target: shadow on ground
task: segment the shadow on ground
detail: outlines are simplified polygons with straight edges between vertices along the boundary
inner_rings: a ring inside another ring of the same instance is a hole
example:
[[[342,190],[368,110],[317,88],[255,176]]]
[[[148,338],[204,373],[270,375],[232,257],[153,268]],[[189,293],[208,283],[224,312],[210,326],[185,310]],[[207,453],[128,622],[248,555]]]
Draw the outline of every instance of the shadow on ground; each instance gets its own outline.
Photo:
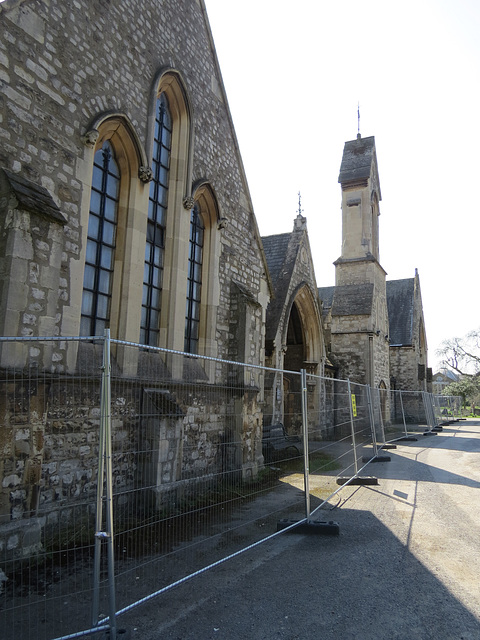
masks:
[[[371,512],[343,509],[334,513],[341,526],[341,534],[337,537],[325,537],[285,535],[177,588],[146,608],[137,611],[129,623],[136,627],[131,638],[185,640],[295,639],[350,640],[411,640],[415,639],[470,640],[480,638],[480,623],[408,550]]]

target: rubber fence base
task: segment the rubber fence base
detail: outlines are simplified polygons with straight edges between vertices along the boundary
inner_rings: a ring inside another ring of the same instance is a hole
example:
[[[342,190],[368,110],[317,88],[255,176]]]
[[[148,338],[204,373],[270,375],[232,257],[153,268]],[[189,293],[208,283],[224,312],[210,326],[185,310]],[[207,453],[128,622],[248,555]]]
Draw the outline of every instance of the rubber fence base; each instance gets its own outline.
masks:
[[[121,628],[120,629],[116,629],[116,631],[115,635],[117,640],[130,640],[131,638],[130,628]],[[110,631],[111,630],[107,629],[104,634],[103,639],[106,640],[111,640],[112,635],[111,637]]]
[[[339,523],[332,521],[319,521],[312,520],[308,521],[304,521],[298,522],[298,524],[289,531],[298,534],[331,535],[329,536],[339,535]],[[277,532],[287,528],[296,523],[296,520],[286,519],[282,519],[277,522]]]
[[[335,482],[339,485],[343,485],[347,483],[347,482],[351,485],[361,485],[365,486],[378,485],[378,478],[371,476],[362,476],[364,477],[358,476],[360,477],[338,477]]]
[[[362,462],[366,463],[371,462],[371,463],[391,461],[391,457],[387,455],[381,456],[383,455],[378,455],[374,457],[370,457],[366,456],[362,457]]]

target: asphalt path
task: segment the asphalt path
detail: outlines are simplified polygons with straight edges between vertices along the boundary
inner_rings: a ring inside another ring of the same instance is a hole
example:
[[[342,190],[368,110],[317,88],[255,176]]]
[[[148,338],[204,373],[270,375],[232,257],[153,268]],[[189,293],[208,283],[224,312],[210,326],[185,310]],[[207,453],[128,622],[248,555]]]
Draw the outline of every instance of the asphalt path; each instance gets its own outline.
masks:
[[[322,520],[334,520],[340,524],[340,535],[335,537],[286,533],[186,582],[136,610],[128,629],[132,639],[153,640],[244,640],[248,639],[317,640],[480,640],[480,513],[480,421],[467,420],[448,426],[436,436],[420,436],[416,442],[399,443],[396,449],[388,452],[392,461],[369,465],[368,474],[379,478],[377,486],[346,487],[315,516]]]

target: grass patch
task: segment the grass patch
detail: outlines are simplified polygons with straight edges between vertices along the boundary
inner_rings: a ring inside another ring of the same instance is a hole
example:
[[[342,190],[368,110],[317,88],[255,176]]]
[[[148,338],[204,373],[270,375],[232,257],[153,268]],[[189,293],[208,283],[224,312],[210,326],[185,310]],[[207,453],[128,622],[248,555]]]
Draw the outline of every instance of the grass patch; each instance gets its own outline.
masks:
[[[328,454],[322,451],[314,451],[309,456],[309,470],[311,474],[320,473],[324,473],[338,469],[340,466],[337,460]],[[280,469],[280,476],[304,472],[304,459],[302,454],[285,460],[280,460],[275,463]]]

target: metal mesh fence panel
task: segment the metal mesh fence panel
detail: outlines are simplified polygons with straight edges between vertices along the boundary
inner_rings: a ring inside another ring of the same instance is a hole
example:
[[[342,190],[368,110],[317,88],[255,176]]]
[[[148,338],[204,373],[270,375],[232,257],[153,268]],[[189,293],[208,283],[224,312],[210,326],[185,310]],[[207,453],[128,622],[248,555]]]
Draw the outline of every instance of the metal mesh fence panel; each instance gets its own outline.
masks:
[[[375,389],[370,389],[372,419],[374,427],[374,435],[375,441],[378,446],[383,446],[386,442],[386,425],[388,425],[389,409],[389,405],[390,397],[388,391],[389,390],[377,388]]]
[[[0,430],[0,468],[2,472],[0,496],[0,566],[2,578],[0,593],[0,636],[6,640],[50,638],[90,627],[92,592],[91,571],[94,545],[95,513],[98,460],[98,427],[100,415],[101,345],[88,341],[47,340],[13,341],[0,340],[0,354],[2,365],[0,376],[1,425]]]
[[[400,396],[346,381],[213,359],[110,340],[107,333],[103,339],[0,339],[0,634],[5,640],[71,638],[119,630],[135,623],[135,608],[141,603],[276,534],[278,520],[307,517],[336,493],[339,477],[352,478],[359,474],[398,423],[398,402],[405,428],[427,429],[436,413],[453,412],[449,399],[428,399],[420,392],[401,392]]]
[[[421,433],[425,431],[429,428],[429,424],[422,392],[416,391],[405,391],[401,390],[401,400],[406,428],[408,433],[413,435]]]
[[[433,402],[435,410],[435,416],[438,424],[446,424],[451,421],[461,418],[462,399],[458,396],[451,396],[433,395]]]
[[[408,433],[403,401],[403,392],[399,390],[389,390],[389,417],[385,427],[385,436],[388,443],[403,438],[407,438],[409,434]]]
[[[354,477],[364,465],[364,458],[370,459],[376,454],[375,443],[373,438],[371,409],[368,387],[346,381],[307,375],[308,420],[309,483],[312,502],[311,507],[313,512],[331,498],[338,489],[337,481],[339,477],[348,478]]]
[[[288,372],[288,387],[283,381],[285,373],[251,366],[113,341],[112,351],[111,402],[115,552],[115,591],[117,611],[121,613],[118,625],[134,624],[136,606],[195,574],[275,532],[277,520],[304,503],[303,487],[286,482],[284,478],[303,469],[302,448],[298,418],[301,408],[299,373]]]

